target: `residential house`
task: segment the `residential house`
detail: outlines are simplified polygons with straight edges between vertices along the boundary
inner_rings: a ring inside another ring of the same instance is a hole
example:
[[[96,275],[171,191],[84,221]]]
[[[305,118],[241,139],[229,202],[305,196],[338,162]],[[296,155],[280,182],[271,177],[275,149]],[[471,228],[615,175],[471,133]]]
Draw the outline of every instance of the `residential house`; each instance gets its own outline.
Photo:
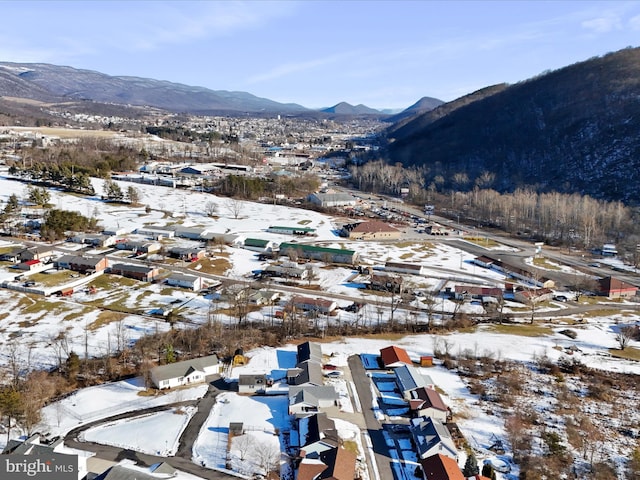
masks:
[[[261,273],[262,276],[273,277],[292,278],[296,278],[302,280],[308,277],[309,273],[309,269],[298,267],[296,263],[288,262],[280,265],[270,265],[265,268]]]
[[[297,419],[299,436],[299,445],[302,446],[308,445],[323,439],[328,438],[338,440],[339,438],[335,424],[333,420],[327,416],[326,412],[319,412],[310,416],[301,417]]]
[[[29,272],[34,272],[46,269],[46,267],[44,263],[37,259],[33,259],[29,260],[23,261],[15,265],[15,268]]]
[[[318,412],[323,408],[328,408],[336,405],[339,398],[334,386],[312,385],[305,386],[291,386],[289,389],[289,415],[302,416]]]
[[[355,240],[395,240],[401,237],[401,231],[386,223],[381,221],[371,221],[367,222],[362,222],[349,231],[349,238]]]
[[[413,363],[405,349],[395,346],[384,347],[380,352],[382,363],[385,368],[392,368],[399,367],[405,365],[412,365]]]
[[[17,247],[11,247],[7,249],[2,253],[0,255],[0,261],[4,261],[8,262],[17,263],[20,261],[20,255],[24,248],[16,246]]]
[[[265,393],[267,386],[267,378],[265,374],[240,374],[238,382],[238,393],[248,393],[252,394]]]
[[[179,272],[175,272],[170,275],[166,280],[167,285],[185,288],[195,291],[201,291],[204,287],[204,279],[198,276],[185,274]]]
[[[98,234],[77,234],[70,238],[71,242],[76,243],[88,245],[98,248],[102,248],[112,246],[116,243],[116,237],[112,235]]]
[[[103,271],[108,267],[108,258],[101,256],[88,256],[64,255],[54,260],[54,266],[59,269],[65,269],[85,274],[88,274]]]
[[[298,467],[297,480],[353,480],[355,476],[356,455],[342,446],[337,446],[318,453],[308,453],[301,461]]]
[[[296,367],[288,369],[286,374],[287,376],[287,382],[289,385],[300,386],[307,385],[320,386],[324,383],[321,364],[309,361],[307,361],[297,363]]]
[[[178,476],[178,471],[165,462],[162,462],[154,464],[143,470],[139,467],[128,463],[124,464],[117,464],[110,467],[107,470],[96,476],[91,476],[86,478],[93,478],[93,480],[157,480],[174,478]]]
[[[20,254],[20,258],[22,262],[33,260],[38,260],[42,262],[42,263],[46,263],[51,260],[54,254],[54,250],[50,247],[46,246],[34,246],[21,251]]]
[[[418,457],[424,459],[437,454],[445,455],[457,461],[458,457],[458,453],[453,439],[449,431],[443,422],[437,419],[430,417],[419,417],[411,420],[410,430],[416,446]]]
[[[353,250],[331,248],[305,244],[289,243],[285,242],[280,244],[279,251],[279,256],[288,256],[292,259],[312,259],[322,261],[328,263],[340,263],[352,265],[358,262],[360,256]]]
[[[597,291],[598,295],[605,296],[613,299],[618,298],[627,298],[635,296],[639,288],[616,278],[610,276],[598,280],[598,286]]]
[[[466,480],[456,460],[442,454],[437,454],[420,460],[420,464],[422,468],[424,480]]]
[[[9,440],[2,451],[3,455],[9,454],[14,455],[47,455],[60,449],[58,447],[63,446],[64,438],[56,437],[57,439],[53,441],[49,441],[39,433],[35,433],[22,440],[14,439]]]
[[[315,342],[311,342],[307,341],[297,346],[297,360],[298,364],[307,361],[315,362],[316,363],[321,364],[323,356],[321,344]]]
[[[320,313],[328,315],[332,314],[337,308],[337,303],[334,301],[325,299],[296,296],[291,300],[291,305],[297,309],[305,311],[308,311]]]
[[[396,377],[396,382],[404,398],[408,401],[411,397],[410,392],[418,388],[429,387],[434,389],[434,384],[430,377],[422,375],[413,365],[406,364],[394,368],[394,373]]]
[[[151,371],[151,379],[155,387],[159,389],[164,389],[205,382],[207,375],[215,374],[220,372],[220,363],[216,355],[209,355],[211,356],[202,357],[155,367]]]
[[[171,228],[159,226],[145,226],[147,227],[138,228],[135,232],[139,235],[152,238],[155,240],[159,240],[165,238],[175,238],[175,230]]]
[[[263,290],[259,290],[250,294],[248,298],[251,304],[260,306],[263,305],[274,305],[278,300],[280,296],[280,293],[276,291]]]
[[[126,239],[118,240],[115,245],[117,249],[122,250],[129,250],[139,254],[145,253],[150,254],[159,252],[162,248],[162,244],[158,242],[154,242],[138,241]]]
[[[199,240],[203,239],[203,236],[207,230],[201,227],[196,227],[174,226],[174,234],[176,237],[192,239],[193,240]]]
[[[439,393],[433,388],[425,386],[423,387],[417,388],[409,392],[409,402],[410,410],[415,413],[417,417],[431,417],[439,420],[445,422],[448,420],[449,410]]]
[[[160,273],[160,268],[153,266],[133,265],[120,263],[118,264],[114,264],[110,269],[110,273],[120,275],[124,277],[131,278],[138,280],[152,282]]]
[[[201,259],[206,256],[206,249],[197,247],[185,247],[173,246],[168,251],[168,255],[172,258],[176,258],[185,261],[196,261]]]
[[[514,293],[514,298],[515,300],[524,304],[537,303],[550,300],[552,299],[554,294],[553,291],[547,288],[538,288],[536,289],[523,289],[519,290]]]
[[[406,263],[402,262],[393,262],[387,261],[384,268],[386,272],[390,272],[403,273],[413,275],[424,275],[425,271],[425,267],[423,265]]]

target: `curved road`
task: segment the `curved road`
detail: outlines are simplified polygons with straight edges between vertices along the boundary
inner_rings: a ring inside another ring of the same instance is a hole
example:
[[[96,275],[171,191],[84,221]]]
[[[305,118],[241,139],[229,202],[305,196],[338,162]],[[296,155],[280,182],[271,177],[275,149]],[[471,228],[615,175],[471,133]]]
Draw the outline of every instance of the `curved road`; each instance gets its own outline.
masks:
[[[125,413],[83,425],[69,432],[65,438],[65,445],[76,449],[94,452],[98,458],[118,462],[124,459],[130,459],[143,466],[165,462],[177,469],[210,480],[226,480],[237,477],[220,471],[209,469],[192,462],[192,447],[215,402],[217,396],[227,385],[218,374],[207,378],[209,385],[208,390],[204,397],[196,401],[184,402]],[[145,454],[126,449],[77,440],[80,433],[92,427],[111,421],[135,417],[149,413],[161,411],[180,405],[196,405],[197,411],[179,438],[179,449],[174,457],[164,457]]]

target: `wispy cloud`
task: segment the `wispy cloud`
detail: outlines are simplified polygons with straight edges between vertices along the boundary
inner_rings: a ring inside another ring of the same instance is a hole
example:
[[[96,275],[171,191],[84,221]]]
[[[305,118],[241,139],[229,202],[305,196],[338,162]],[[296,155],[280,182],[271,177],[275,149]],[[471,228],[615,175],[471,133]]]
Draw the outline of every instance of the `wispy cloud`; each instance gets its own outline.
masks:
[[[622,20],[620,16],[612,12],[599,17],[589,19],[582,22],[581,26],[585,29],[597,34],[606,33],[616,30],[622,30]]]
[[[325,57],[297,62],[292,62],[279,65],[266,72],[255,75],[248,78],[245,83],[249,85],[257,84],[303,72],[314,70],[344,61],[357,56],[359,52],[353,51],[330,55]]]
[[[640,15],[636,15],[636,16],[630,18],[629,21],[629,26],[632,30],[637,31],[635,30],[640,30]]]
[[[132,28],[127,31],[121,39],[112,39],[128,49],[145,50],[155,50],[167,45],[187,44],[194,41],[222,37],[268,25],[275,20],[293,14],[296,6],[296,2],[255,2],[206,1],[202,2],[152,2],[153,9],[137,10],[127,22]],[[139,2],[143,6],[148,2]]]

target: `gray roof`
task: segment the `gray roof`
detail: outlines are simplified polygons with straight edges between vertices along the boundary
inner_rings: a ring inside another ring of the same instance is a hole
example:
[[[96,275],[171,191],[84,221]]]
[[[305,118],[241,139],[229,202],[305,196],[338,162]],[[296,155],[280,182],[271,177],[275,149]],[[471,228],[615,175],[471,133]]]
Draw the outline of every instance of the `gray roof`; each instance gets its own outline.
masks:
[[[66,263],[85,266],[94,267],[103,260],[104,257],[96,256],[87,256],[67,255],[63,255],[54,261],[54,264]]]
[[[440,420],[430,417],[421,417],[412,419],[411,430],[419,454],[421,455],[427,452],[431,449],[441,444],[440,450],[448,450],[443,453],[453,458],[457,458],[457,450],[454,442],[448,429]]]
[[[322,359],[322,351],[320,343],[310,342],[305,342],[297,346],[297,362],[300,363],[309,360],[317,363],[321,363]]]
[[[178,272],[173,272],[168,278],[168,279],[176,281],[191,282],[196,282],[200,277],[192,275],[185,274]]]
[[[240,374],[238,382],[239,385],[257,385],[255,384],[266,385],[266,374]]]
[[[115,465],[94,479],[95,480],[158,480],[159,477],[139,470],[130,468],[120,465]]]
[[[338,395],[333,386],[291,386],[289,390],[289,402],[291,406],[298,403],[307,403],[311,405],[318,406],[320,400],[329,400],[333,401],[338,399]]]
[[[294,384],[297,385],[307,384],[322,385],[324,384],[321,365],[318,363],[310,361],[305,361],[297,364],[295,369],[290,369],[286,372],[288,377],[294,377]]]
[[[430,378],[426,378],[421,374],[420,374],[416,368],[411,365],[403,365],[394,369],[396,379],[401,391],[407,391],[422,387],[425,387],[429,385],[431,380]]]
[[[151,267],[136,265],[127,264],[123,264],[119,263],[120,264],[115,264],[111,267],[111,271],[135,272],[138,273],[148,273],[153,271],[157,269],[157,267]]]
[[[195,370],[200,371],[204,371],[205,368],[218,364],[218,359],[216,355],[209,355],[211,356],[202,357],[184,361],[169,364],[155,367],[151,370],[154,376],[158,381],[167,380],[184,376]]]
[[[176,476],[176,469],[172,467],[172,466],[165,462],[161,462],[161,463],[153,465],[149,468],[153,471],[154,474],[168,474],[172,476]]]

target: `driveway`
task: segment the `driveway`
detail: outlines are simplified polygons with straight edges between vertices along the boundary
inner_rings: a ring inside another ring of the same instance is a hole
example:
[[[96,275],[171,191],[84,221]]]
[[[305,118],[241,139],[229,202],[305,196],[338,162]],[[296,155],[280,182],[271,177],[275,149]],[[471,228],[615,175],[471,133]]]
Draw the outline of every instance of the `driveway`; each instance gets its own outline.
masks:
[[[72,448],[93,452],[100,458],[116,462],[126,459],[132,460],[142,466],[148,466],[159,463],[165,462],[177,469],[210,480],[226,480],[237,477],[215,470],[205,468],[192,462],[192,447],[215,402],[216,396],[227,387],[226,383],[218,374],[207,377],[209,388],[205,396],[196,401],[179,402],[174,404],[129,412],[107,418],[81,426],[69,432],[65,438],[65,445]],[[90,442],[81,442],[77,440],[80,433],[92,427],[108,422],[135,417],[148,413],[163,411],[178,406],[185,406],[192,405],[197,406],[197,412],[192,418],[180,437],[178,450],[175,457],[163,457],[144,454],[127,449],[108,446]]]

